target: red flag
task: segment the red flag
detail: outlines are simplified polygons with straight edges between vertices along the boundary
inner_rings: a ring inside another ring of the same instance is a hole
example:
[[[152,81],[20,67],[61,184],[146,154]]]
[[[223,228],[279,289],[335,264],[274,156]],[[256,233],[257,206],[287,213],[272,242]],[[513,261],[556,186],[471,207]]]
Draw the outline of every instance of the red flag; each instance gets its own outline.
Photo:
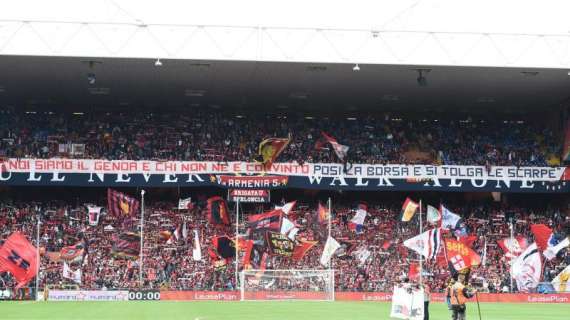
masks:
[[[497,242],[504,252],[507,258],[512,259],[518,257],[528,246],[528,242],[523,236],[519,236],[511,240],[511,238],[505,238],[497,241]]]
[[[477,240],[477,236],[473,235],[467,235],[465,236],[459,237],[458,241],[459,240],[462,243],[471,248],[473,247],[473,243]]]
[[[481,259],[479,255],[474,251],[463,243],[458,241],[446,239],[445,243],[447,251],[447,255],[450,262],[457,271],[463,270],[472,266],[478,265],[481,263]]]
[[[263,140],[259,145],[259,152],[257,157],[255,160],[264,164],[265,168],[270,168],[272,164],[288,145],[291,139],[290,137],[288,138],[271,138]]]
[[[229,225],[231,224],[228,210],[227,205],[223,198],[217,196],[208,198],[207,203],[208,219],[210,223],[215,224],[222,224]]]
[[[283,217],[283,211],[279,210],[274,210],[266,213],[253,215],[248,217],[248,221],[247,223],[248,227],[258,230],[265,229],[271,230],[275,231],[280,232],[281,229],[281,225]]]
[[[38,271],[38,256],[37,249],[28,241],[24,235],[18,232],[15,232],[8,238],[0,249],[0,272],[6,271],[11,273],[18,282],[16,289],[20,288],[26,285],[31,279],[35,277]]]
[[[384,250],[388,250],[391,246],[391,244],[392,244],[390,240],[385,240],[382,246],[383,251]]]
[[[300,241],[295,247],[292,255],[292,259],[295,261],[300,261],[310,249],[318,243],[318,241],[310,241],[300,240]]]
[[[531,231],[535,237],[535,241],[537,245],[541,251],[545,251],[548,247],[548,242],[552,234],[552,229],[543,224],[533,224],[535,225],[531,225]]]
[[[123,193],[110,189],[109,188],[107,192],[108,202],[108,212],[116,216],[123,215],[129,216],[136,214],[139,210],[140,202],[133,197],[127,195]]]
[[[320,202],[318,205],[317,215],[317,219],[320,224],[322,224],[327,223],[330,215],[330,213],[327,208],[325,208]]]
[[[349,147],[345,145],[343,145],[337,142],[337,140],[333,137],[329,135],[324,132],[321,132],[321,133],[327,142],[331,144],[333,150],[339,159],[342,161],[346,158]]]
[[[416,263],[410,263],[408,274],[408,277],[410,281],[418,281],[420,277],[420,268],[418,264]]]

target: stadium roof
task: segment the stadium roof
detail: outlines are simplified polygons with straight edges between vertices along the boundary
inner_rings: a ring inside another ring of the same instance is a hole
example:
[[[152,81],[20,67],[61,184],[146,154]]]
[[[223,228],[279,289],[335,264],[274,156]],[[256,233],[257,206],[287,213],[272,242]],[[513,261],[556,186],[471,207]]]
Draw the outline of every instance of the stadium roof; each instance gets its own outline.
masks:
[[[429,67],[430,72],[422,71],[427,81],[427,87],[418,86],[418,67],[398,65],[360,65],[360,71],[354,72],[352,64],[253,62],[239,61],[181,60],[161,60],[163,66],[155,66],[155,59],[136,59],[0,56],[0,106],[11,105],[28,110],[58,111],[62,108],[73,111],[95,108],[128,108],[134,106],[150,109],[208,107],[229,109],[262,108],[266,110],[300,111],[323,110],[347,113],[368,110],[417,112],[452,111],[475,113],[498,112],[524,112],[556,110],[569,95],[570,78],[565,71],[557,69],[490,68],[472,67]],[[95,83],[89,84],[89,76],[94,76]]]

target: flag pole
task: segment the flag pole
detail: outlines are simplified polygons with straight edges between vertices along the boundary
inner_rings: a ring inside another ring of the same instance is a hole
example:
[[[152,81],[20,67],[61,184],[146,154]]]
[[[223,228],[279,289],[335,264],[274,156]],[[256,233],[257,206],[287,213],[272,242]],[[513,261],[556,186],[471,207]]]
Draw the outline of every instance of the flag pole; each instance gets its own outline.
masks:
[[[143,235],[144,227],[144,201],[145,189],[141,190],[141,202],[140,223],[140,250],[139,257],[140,261],[139,266],[139,285],[142,289],[143,283],[143,265],[144,261],[143,250],[143,239],[144,233]]]
[[[512,215],[509,221],[510,233],[510,237],[511,245],[513,244],[514,238],[514,230],[512,220]],[[513,282],[512,271],[510,267],[509,269],[510,279],[510,283],[509,292],[512,293],[513,291]],[[512,268],[512,265],[511,266]]]
[[[36,296],[35,298],[37,302],[39,295],[39,273],[41,264],[40,251],[40,215],[38,212],[37,217],[36,243],[37,249],[36,247],[37,263],[37,270],[35,280],[35,286]]]
[[[239,206],[240,202],[239,201],[239,197],[237,197],[236,202],[236,219],[235,224],[236,222],[235,233],[235,285],[237,289],[238,287],[239,275],[239,241],[238,237],[239,233]]]
[[[331,279],[331,289],[332,301],[336,300],[335,299],[335,284],[333,263],[334,259],[332,257],[329,261],[329,271]],[[328,199],[328,235],[327,242],[330,237],[331,237],[332,223],[332,200],[330,196]]]
[[[422,201],[420,198],[419,205],[420,206],[419,213],[419,218],[420,230],[420,234],[424,233],[423,232],[423,228],[422,211]],[[423,274],[422,276],[423,270],[423,255],[420,254],[420,262],[419,260],[420,266],[420,268],[419,281],[421,287],[423,284]]]

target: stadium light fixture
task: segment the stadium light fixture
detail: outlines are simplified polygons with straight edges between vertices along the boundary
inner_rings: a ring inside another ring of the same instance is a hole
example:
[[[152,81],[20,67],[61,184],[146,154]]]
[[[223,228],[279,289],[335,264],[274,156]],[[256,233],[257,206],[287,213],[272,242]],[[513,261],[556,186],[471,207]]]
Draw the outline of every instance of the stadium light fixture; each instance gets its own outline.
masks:
[[[161,67],[163,65],[161,61],[160,62],[160,58],[157,58],[157,59],[154,64],[156,67]]]
[[[96,82],[96,77],[94,73],[88,73],[87,78],[88,84],[90,85],[94,85]]]
[[[352,70],[355,72],[361,71],[360,70],[359,64],[355,64]]]

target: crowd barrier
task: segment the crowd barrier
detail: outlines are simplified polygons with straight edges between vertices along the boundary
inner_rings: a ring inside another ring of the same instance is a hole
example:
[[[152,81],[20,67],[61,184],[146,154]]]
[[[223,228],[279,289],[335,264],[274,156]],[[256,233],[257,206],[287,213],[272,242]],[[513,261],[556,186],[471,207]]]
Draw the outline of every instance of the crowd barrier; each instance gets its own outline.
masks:
[[[570,303],[570,293],[548,294],[528,294],[520,293],[516,294],[500,293],[478,293],[479,302],[506,303]],[[193,301],[200,300],[223,301],[240,301],[240,291],[161,291],[160,296],[161,300]],[[335,300],[340,301],[366,301],[391,302],[392,298],[392,293],[373,292],[335,292]],[[315,299],[315,292],[256,292],[254,297],[249,297],[261,300],[286,299]],[[442,302],[446,301],[443,293],[434,293],[431,297],[431,302]]]

